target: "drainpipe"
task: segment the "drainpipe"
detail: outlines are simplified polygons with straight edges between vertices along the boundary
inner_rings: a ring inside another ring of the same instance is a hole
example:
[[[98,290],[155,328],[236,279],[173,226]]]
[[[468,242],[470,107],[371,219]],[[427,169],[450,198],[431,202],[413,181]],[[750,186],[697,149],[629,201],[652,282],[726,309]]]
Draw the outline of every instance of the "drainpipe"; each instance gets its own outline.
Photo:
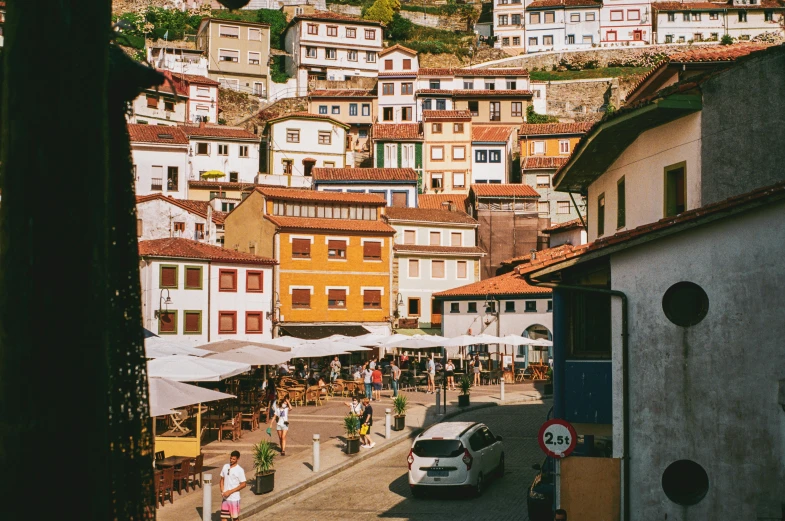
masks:
[[[211,331],[210,329],[211,325],[211,278],[211,269],[212,265],[209,260],[207,265],[208,271],[208,275],[207,279],[208,283],[208,297],[207,320],[207,342],[210,343]]]
[[[271,299],[271,308],[273,320],[272,327],[272,338],[277,338],[276,333],[276,325],[280,319],[280,309],[275,308],[275,295],[279,287],[280,267],[279,252],[280,230],[278,228],[273,234],[272,247],[273,245],[273,259],[278,260],[278,264],[273,264],[272,290]],[[279,293],[279,300],[280,298],[280,291]]]
[[[628,354],[629,350],[628,327],[628,300],[626,294],[620,291],[589,287],[544,282],[533,280],[530,274],[525,274],[524,279],[529,285],[569,291],[589,293],[602,294],[620,298],[622,306],[622,402],[623,446],[623,455],[622,459],[623,471],[623,521],[630,521],[630,499],[629,446],[630,442],[629,385],[629,373]]]

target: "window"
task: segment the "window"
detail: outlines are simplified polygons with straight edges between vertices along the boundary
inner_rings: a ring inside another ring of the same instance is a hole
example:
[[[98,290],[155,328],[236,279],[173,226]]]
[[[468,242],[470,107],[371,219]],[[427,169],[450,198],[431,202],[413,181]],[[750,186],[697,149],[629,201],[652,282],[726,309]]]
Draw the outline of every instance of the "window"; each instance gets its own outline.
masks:
[[[219,311],[219,334],[237,334],[237,311]]]
[[[330,145],[331,143],[331,132],[329,131],[319,131],[318,136],[318,143],[324,145]]]
[[[432,89],[440,89],[440,80],[438,79],[432,79],[430,80],[429,81],[429,88]]]
[[[719,13],[715,12],[710,12],[709,14],[710,20],[718,20],[719,18]],[[670,18],[669,21],[671,21]]]
[[[293,172],[293,160],[291,159],[282,159],[283,173],[285,175],[291,175]]]
[[[542,215],[548,215],[550,212],[550,203],[547,201],[539,201],[538,204],[538,213]]]
[[[479,114],[479,102],[477,101],[469,101],[468,104],[468,108],[470,112],[473,117],[477,117]]]
[[[375,39],[375,35],[376,31],[372,29],[365,29],[365,39],[367,40],[371,40]]]
[[[264,276],[262,271],[252,270],[247,270],[246,273],[246,292],[263,292],[263,282]]]
[[[431,260],[431,278],[440,279],[445,278],[445,261],[441,260]]]
[[[307,24],[307,34],[312,35],[318,35],[318,25],[316,24]]]
[[[595,21],[595,13],[586,13],[585,16],[585,21]]]
[[[627,20],[640,20],[640,11],[636,9],[632,10],[627,10]],[[698,18],[699,20],[699,14],[698,16],[697,20]]]
[[[392,70],[393,68],[393,60],[391,59],[386,59],[384,62],[384,69],[387,70]]]
[[[580,22],[581,18],[580,13],[574,13],[570,15],[570,21],[573,22]]]
[[[489,105],[490,121],[500,121],[501,117],[500,102],[490,102]]]
[[[402,107],[401,112],[401,120],[404,121],[411,121],[412,119],[412,113],[413,115],[412,107]]]
[[[328,309],[346,309],[346,289],[328,289]]]
[[[570,152],[570,144],[569,140],[560,140],[559,143],[559,153],[562,154],[569,154]]]
[[[626,200],[625,179],[623,176],[617,183],[617,228],[623,228],[626,224]]]
[[[525,301],[525,312],[536,312],[537,310],[536,301]]]
[[[137,238],[142,237],[143,233],[143,220],[141,219],[137,219]]]
[[[744,11],[739,11],[738,14],[738,22],[747,22],[747,13]]]
[[[149,95],[146,97],[147,103],[147,107],[150,108],[158,108],[158,103],[159,101],[157,96],[153,96]]]
[[[218,155],[220,155],[224,156],[228,155],[228,145],[223,144],[219,144],[218,147]]]
[[[521,44],[521,38],[519,37],[513,37],[512,40],[512,45],[515,46],[520,46]]]
[[[381,309],[381,290],[373,290],[367,289],[363,291],[363,309]]]
[[[512,14],[511,17],[511,25],[520,25],[521,23],[521,15],[519,14]]]
[[[575,36],[573,35],[567,35],[566,43],[569,45],[575,44]]]
[[[262,34],[261,29],[255,28],[249,28],[248,31],[248,39],[252,41],[261,41],[261,38]]]
[[[309,58],[317,58],[317,48],[313,47],[306,47],[306,57]]]
[[[373,51],[367,51],[366,54],[366,61],[369,63],[375,63],[376,61],[376,53]]]
[[[489,153],[489,162],[492,163],[501,163],[501,151],[497,150],[490,150]]]
[[[443,174],[441,173],[432,173],[431,176],[431,188],[438,188],[440,189],[444,187],[443,184]]]
[[[469,302],[467,312],[470,313],[476,313],[477,311],[477,303],[475,302]]]
[[[327,36],[336,37],[338,36],[338,27],[336,26],[329,26],[329,24],[326,28],[326,34]]]
[[[197,149],[196,151],[197,155],[209,155],[210,151],[210,147],[208,143],[197,143]]]
[[[429,245],[434,246],[440,246],[441,244],[441,233],[437,231],[431,231],[429,234]]]
[[[454,302],[452,303],[450,303],[450,313],[460,313],[460,303]]]
[[[286,134],[286,141],[289,143],[299,143],[300,141],[300,130],[298,129],[287,129]]]
[[[184,319],[184,326],[183,330],[184,334],[201,334],[201,311],[183,311]]]
[[[498,18],[498,25],[501,26],[508,25],[508,15],[499,15]]]
[[[545,141],[535,141],[532,143],[533,147],[533,154],[536,155],[544,155],[545,153]]]
[[[484,85],[485,90],[495,90],[495,82],[493,81],[486,81]]]
[[[235,50],[219,49],[219,61],[224,62],[231,62],[238,63],[240,55],[239,51]]]
[[[325,169],[326,168],[334,168],[335,166],[335,162],[328,161],[324,161],[323,165]]]
[[[161,266],[159,276],[159,288],[169,288],[176,289],[178,286],[178,270],[177,266]]]
[[[431,152],[430,156],[431,160],[438,161],[444,161],[444,146],[431,146],[430,152]]]
[[[610,13],[610,17],[611,21],[623,21],[624,17],[624,14],[622,10],[612,10]]]
[[[530,37],[528,40],[528,45],[531,46],[537,46],[538,44],[538,38],[536,37]]]
[[[178,167],[167,167],[167,189],[170,191],[179,191],[179,171]]]
[[[545,12],[544,15],[544,23],[548,24],[550,23],[554,23],[555,21],[555,13],[553,12]]]
[[[401,94],[404,95],[409,95],[413,94],[413,83],[408,82],[406,83],[402,83],[401,86]]]
[[[701,21],[701,13],[697,12],[699,13],[693,13],[693,21]]]
[[[394,95],[394,83],[383,83],[382,88],[383,86],[382,93],[384,95]]]
[[[263,333],[263,313],[259,311],[247,311],[246,314],[246,323],[245,330],[246,334],[259,334]]]
[[[420,316],[420,298],[409,298],[407,304],[408,316]]]
[[[349,38],[356,38],[356,28],[346,28],[345,31],[346,37]]]
[[[522,117],[523,113],[522,108],[522,102],[512,102],[511,105],[511,116],[514,117]]]
[[[338,105],[333,105],[331,108],[331,113],[334,114],[340,114],[340,106]]]
[[[466,177],[464,172],[454,172],[453,175],[453,188],[464,188],[465,186],[465,177]]]
[[[454,123],[453,126],[453,133],[458,134],[463,134],[464,132],[464,124],[462,123]]]
[[[346,259],[346,251],[347,245],[345,240],[328,240],[328,259]]]
[[[442,99],[437,99],[436,102],[436,110],[446,110],[446,100]]]
[[[713,41],[718,41],[719,39],[719,34],[715,32],[714,33],[710,33],[710,40]]]
[[[177,237],[178,236],[182,236],[182,235],[185,231],[185,223],[183,222],[174,222],[174,231]]]
[[[544,35],[543,38],[543,45],[553,45],[553,36],[551,35]]]
[[[405,70],[411,70],[411,59],[403,59],[402,62],[402,69]]]
[[[515,312],[515,302],[513,301],[505,301],[505,312]]]
[[[549,188],[550,186],[550,176],[546,174],[547,175],[536,175],[536,187],[541,188]]]
[[[352,116],[357,116],[358,114],[358,105],[355,103],[350,103],[349,106],[349,115]]]
[[[475,162],[478,163],[486,163],[487,161],[487,151],[485,150],[476,150],[475,153]]]
[[[485,313],[494,313],[496,310],[496,301],[485,302]]]
[[[547,300],[547,307],[546,311],[548,312],[552,312],[553,310],[553,301],[551,300]]]
[[[675,22],[675,13],[668,13],[667,16],[667,21],[670,22]]]
[[[381,251],[382,243],[374,241],[370,241],[363,243],[363,256],[364,260],[381,260]]]
[[[474,84],[473,80],[464,80],[463,85],[463,89],[468,90],[473,90],[474,88]]]
[[[684,212],[686,208],[685,169],[685,163],[677,164],[665,168],[665,217],[674,216]]]
[[[249,65],[259,65],[261,61],[261,54],[258,52],[248,52],[248,61]]]
[[[226,212],[230,212],[234,209],[235,205],[235,203],[231,203],[223,202],[222,205],[222,210],[220,211]]]
[[[249,157],[249,147],[246,145],[240,145],[239,148],[239,157],[245,158]]]
[[[420,274],[419,267],[419,259],[408,259],[408,274],[409,278],[419,278]]]
[[[459,279],[466,279],[467,277],[467,261],[457,261],[456,266],[456,277]]]
[[[158,320],[158,334],[177,334],[177,311],[169,311],[160,313]]]
[[[404,244],[411,245],[417,244],[416,243],[416,231],[412,230],[405,230],[404,233]]]
[[[461,161],[465,160],[465,147],[463,146],[453,146],[452,149],[452,159],[456,161]]]
[[[540,13],[530,13],[530,24],[539,24],[540,22]]]
[[[347,53],[347,61],[353,62],[357,62],[358,60],[358,54],[356,50],[348,50]]]
[[[432,108],[432,100],[430,99],[425,99],[427,100],[423,100],[422,104],[423,110],[431,110]]]
[[[237,270],[227,269],[219,269],[219,292],[237,292]]]
[[[394,112],[392,107],[384,107],[383,110],[383,121],[393,121],[394,119]]]
[[[239,38],[240,28],[236,26],[219,25],[219,36],[223,38],[230,38],[237,39]]]
[[[292,240],[292,258],[310,258],[311,243],[310,239],[300,239],[296,238]]]
[[[336,49],[332,48],[325,48],[325,59],[334,60],[336,60]]]
[[[458,247],[462,246],[462,233],[460,232],[451,232],[450,237],[450,245],[454,247]]]
[[[604,193],[599,195],[597,205],[597,232],[598,236],[602,236],[606,230],[604,229],[605,223],[605,197]]]
[[[185,282],[184,289],[202,289],[202,267],[196,266],[185,266]]]
[[[557,201],[557,214],[562,215],[566,215],[571,213],[570,201]]]
[[[328,106],[326,105],[320,105],[318,108],[319,115],[320,114],[324,115],[328,114]]]
[[[305,309],[310,308],[311,289],[291,289],[292,299],[292,309]]]
[[[665,43],[673,43],[673,35],[672,35],[668,34],[670,35],[665,35]]]
[[[370,104],[362,104],[362,108],[361,106],[362,112],[362,116],[370,116]]]
[[[173,112],[174,110],[174,102],[172,101],[166,101],[165,99],[164,104],[164,110],[168,112]]]

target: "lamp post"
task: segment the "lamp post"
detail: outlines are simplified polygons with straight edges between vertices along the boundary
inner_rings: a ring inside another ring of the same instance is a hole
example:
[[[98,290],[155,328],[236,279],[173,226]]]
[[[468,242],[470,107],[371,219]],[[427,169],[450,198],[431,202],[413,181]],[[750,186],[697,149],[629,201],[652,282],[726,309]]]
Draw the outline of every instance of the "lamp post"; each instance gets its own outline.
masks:
[[[173,302],[170,296],[170,291],[166,288],[162,288],[160,292],[159,301],[159,308],[154,313],[154,317],[158,319],[161,315],[168,314],[168,305],[173,304]],[[164,292],[166,292],[166,297],[164,300]]]
[[[493,317],[496,321],[496,336],[499,336],[500,331],[499,320],[499,301],[495,299],[490,299],[487,294],[484,305],[485,309],[485,314]],[[485,325],[488,326],[494,321],[490,318],[486,318],[484,322]],[[497,356],[498,354],[498,343],[497,345]],[[490,355],[489,358],[490,361]]]
[[[273,338],[276,338],[276,327],[279,322],[281,303],[279,295],[277,291],[274,291],[272,298],[275,300],[271,300],[271,311],[266,312],[266,318],[271,321],[272,325],[272,334]]]

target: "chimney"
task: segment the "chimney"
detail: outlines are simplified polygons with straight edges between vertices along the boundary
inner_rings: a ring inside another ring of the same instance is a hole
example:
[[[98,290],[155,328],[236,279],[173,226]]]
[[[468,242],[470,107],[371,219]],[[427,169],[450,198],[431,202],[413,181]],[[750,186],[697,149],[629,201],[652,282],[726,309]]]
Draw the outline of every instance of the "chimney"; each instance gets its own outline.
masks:
[[[536,251],[537,250],[533,249],[531,251],[530,249],[531,259],[532,261],[536,260]]]

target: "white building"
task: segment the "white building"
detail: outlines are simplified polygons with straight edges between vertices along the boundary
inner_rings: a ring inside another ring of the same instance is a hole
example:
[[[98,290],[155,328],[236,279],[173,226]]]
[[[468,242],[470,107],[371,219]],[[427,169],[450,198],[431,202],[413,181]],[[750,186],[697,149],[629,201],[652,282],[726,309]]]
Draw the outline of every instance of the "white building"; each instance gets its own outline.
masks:
[[[478,126],[472,126],[472,143],[471,147],[473,180],[474,183],[509,183],[513,158],[513,148],[517,138],[517,132],[515,127],[497,126]]]
[[[313,185],[316,190],[355,193],[366,193],[377,194],[385,199],[387,206],[403,208],[408,207],[417,207],[418,181],[418,173],[412,168],[314,168],[312,171]]]
[[[201,175],[207,172],[216,170],[224,173],[225,177],[219,180],[230,182],[243,182],[254,183],[259,170],[259,149],[260,137],[241,128],[207,124],[203,122],[198,125],[184,125],[180,127],[189,139],[189,179],[194,180],[201,179]]]
[[[415,121],[416,105],[415,93],[416,79],[419,68],[417,52],[397,44],[383,50],[379,54],[379,81],[377,86],[378,106],[377,121],[383,123],[411,123]]]
[[[258,341],[272,338],[269,314],[272,310],[273,293],[272,289],[274,260],[181,238],[168,238],[140,242],[142,303],[143,326],[161,336],[189,339],[194,339],[196,344],[229,339]]]
[[[542,230],[543,234],[548,235],[549,239],[548,247],[553,248],[564,245],[580,246],[587,243],[587,233],[586,228],[579,217],[570,221],[555,224]]]
[[[178,85],[165,80],[162,85],[145,89],[131,104],[131,109],[127,116],[127,122],[134,124],[169,125],[188,122],[188,108],[189,102],[187,90]]]
[[[218,123],[218,90],[219,82],[201,75],[187,74],[176,72],[172,72],[171,77],[176,86],[187,93],[188,100],[187,113],[187,121],[192,123],[207,122]]]
[[[600,42],[600,11],[603,6],[602,2],[594,0],[535,0],[526,5],[527,24],[526,29],[526,52],[577,50],[591,48]]]
[[[136,200],[137,222],[137,240],[142,241],[167,238],[185,238],[213,245],[219,245],[223,244],[224,220],[226,212],[218,211],[219,200],[205,201],[177,199],[158,193],[145,196],[137,196]]]
[[[454,110],[453,95],[453,90],[461,87],[456,87],[455,74],[455,70],[448,68],[420,68],[418,72],[415,92],[417,99],[417,121],[421,123],[423,110]]]
[[[521,0],[495,0],[493,8],[493,34],[496,38],[495,47],[500,48],[509,53],[514,54],[519,54],[523,52],[525,47],[525,28],[524,7]]]
[[[130,139],[136,195],[145,195],[153,193],[162,193],[183,199],[187,198],[187,181],[189,141],[187,136],[180,127],[138,124],[128,124]]]
[[[413,208],[387,208],[386,220],[396,231],[394,248],[393,293],[397,292],[398,316],[402,318],[418,319],[418,327],[439,327],[442,321],[441,303],[432,298],[434,293],[479,281],[479,260],[485,252],[476,246],[476,233],[479,223],[463,212],[457,211]]]
[[[731,0],[724,2],[687,2],[683,3],[663,2],[652,2],[652,7],[656,16],[656,43],[681,43],[695,41],[719,41],[725,34],[744,42],[764,33],[782,33],[778,22],[785,11],[785,2],[772,1],[760,2]]]
[[[267,121],[265,132],[266,141],[261,145],[267,149],[267,161],[262,162],[260,181],[269,184],[302,187],[308,187],[312,185],[311,172],[313,168],[347,168],[346,135],[349,125],[323,115],[304,113],[291,113]]]
[[[364,20],[328,11],[297,15],[288,26],[285,33],[285,48],[289,54],[286,58],[286,69],[288,74],[296,78],[299,95],[305,95],[309,89],[309,80],[322,80],[343,81],[354,76],[378,77],[378,53],[382,51],[383,29],[379,22]]]
[[[605,47],[646,45],[652,42],[652,30],[653,16],[651,10],[651,0],[607,0],[603,5],[600,11],[600,46]]]
[[[193,75],[206,77],[208,73],[208,60],[204,57],[204,51],[193,49],[153,46],[147,48],[147,59],[156,69],[179,73],[180,74]]]

